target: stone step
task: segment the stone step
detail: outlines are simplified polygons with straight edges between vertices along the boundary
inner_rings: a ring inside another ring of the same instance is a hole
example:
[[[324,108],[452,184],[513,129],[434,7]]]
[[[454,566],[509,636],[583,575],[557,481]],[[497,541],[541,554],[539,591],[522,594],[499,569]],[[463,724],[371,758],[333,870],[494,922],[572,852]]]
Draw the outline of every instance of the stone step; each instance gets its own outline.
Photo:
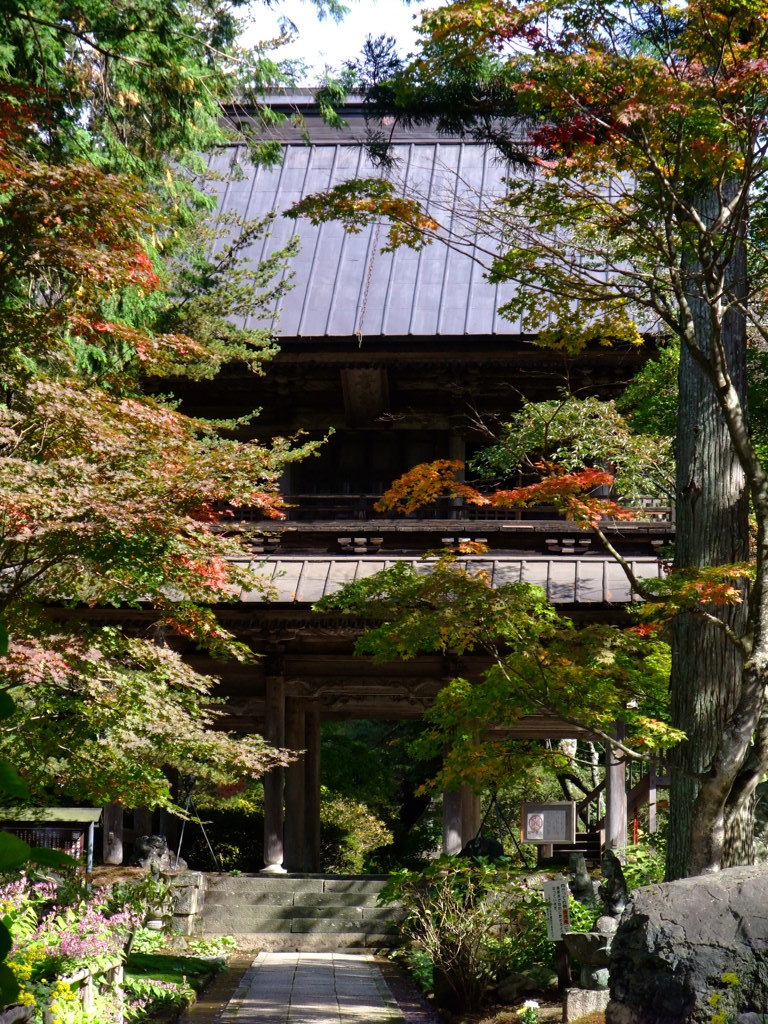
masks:
[[[378,894],[386,884],[386,880],[382,878],[337,877],[337,878],[318,876],[311,877],[246,875],[239,876],[208,874],[206,878],[208,891],[215,892],[224,891],[234,893],[252,892],[257,893],[281,893],[289,892],[305,894],[342,893],[348,894],[361,893],[372,895]]]
[[[361,949],[386,951],[393,948],[397,943],[393,935],[372,932],[307,934],[249,932],[242,932],[237,934],[238,948],[243,951],[273,951],[330,952],[357,951]],[[231,933],[204,928],[202,935],[208,937]]]
[[[224,914],[211,912],[202,914],[202,926],[205,932],[227,933],[235,935],[245,932],[253,933],[261,931],[265,933],[293,932],[297,933],[334,932],[360,932],[368,929],[384,933],[391,929],[387,919],[365,919],[360,916],[339,916],[331,918],[319,918],[277,917],[264,914],[259,915],[233,912]]]
[[[404,909],[400,907],[382,908],[370,907],[331,906],[327,907],[312,907],[300,905],[284,906],[231,904],[206,900],[203,910],[203,918],[216,918],[223,921],[235,915],[241,918],[247,918],[254,922],[301,919],[310,920],[341,920],[386,922],[403,919]]]
[[[329,913],[345,907],[368,908],[377,908],[377,896],[373,894],[359,893],[315,893],[231,892],[224,890],[209,890],[206,895],[206,902],[219,905],[256,907],[261,906],[317,908]]]

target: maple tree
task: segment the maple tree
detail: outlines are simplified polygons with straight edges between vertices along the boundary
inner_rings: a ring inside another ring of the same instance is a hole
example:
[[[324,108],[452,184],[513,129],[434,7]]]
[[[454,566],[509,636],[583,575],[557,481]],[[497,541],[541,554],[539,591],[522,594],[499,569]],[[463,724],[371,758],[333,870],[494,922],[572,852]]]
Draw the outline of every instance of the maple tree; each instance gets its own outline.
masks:
[[[16,700],[16,712],[3,722],[0,749],[17,764],[37,798],[62,786],[71,798],[173,804],[164,766],[191,766],[214,783],[255,776],[290,757],[254,737],[244,739],[215,731],[216,709],[210,706],[213,680],[195,673],[169,646],[144,638],[127,638],[55,613],[55,605],[151,606],[159,629],[188,637],[222,657],[251,658],[251,652],[218,624],[211,605],[236,598],[243,587],[259,587],[259,579],[230,561],[239,547],[216,528],[228,509],[248,505],[271,517],[282,514],[277,482],[285,464],[312,449],[282,438],[269,445],[237,440],[219,425],[184,416],[171,400],[147,396],[142,389],[142,374],[176,372],[210,375],[224,359],[259,352],[263,340],[225,325],[220,281],[206,271],[206,259],[155,264],[150,254],[167,222],[161,206],[139,180],[84,164],[51,165],[41,160],[39,123],[45,112],[18,90],[0,110],[0,462],[0,612],[13,638],[9,653],[0,662],[5,688]],[[248,308],[272,301],[271,277],[283,270],[288,253],[278,252],[261,266],[237,272]],[[238,242],[217,254],[216,269],[239,260]]]
[[[484,249],[491,281],[513,280],[520,286],[501,311],[522,323],[542,344],[574,352],[589,344],[641,343],[647,334],[676,338],[680,345],[676,444],[676,569],[712,569],[723,578],[749,559],[748,508],[757,521],[752,583],[734,570],[730,601],[680,610],[673,620],[671,685],[673,724],[688,735],[673,756],[669,872],[672,878],[750,859],[749,809],[754,789],[768,766],[768,707],[764,699],[768,658],[767,476],[749,428],[746,389],[748,344],[766,343],[765,195],[768,52],[768,7],[753,0],[698,0],[680,5],[645,2],[592,4],[582,0],[534,0],[516,5],[500,0],[462,0],[425,15],[420,53],[401,72],[371,90],[373,105],[407,123],[430,123],[495,145],[513,166],[496,201],[485,207],[472,227],[489,240]],[[358,180],[352,202],[338,190],[298,205],[294,212],[315,218],[340,217],[359,230],[366,212],[393,217],[392,245],[413,231],[425,242],[448,233],[434,207],[425,209],[417,197],[390,196]]]
[[[643,760],[680,739],[681,734],[665,720],[668,655],[667,644],[655,638],[607,625],[592,625],[579,629],[549,604],[541,588],[521,581],[493,587],[483,564],[448,553],[417,566],[401,563],[352,583],[317,603],[318,610],[338,610],[366,618],[372,625],[356,643],[356,651],[383,661],[411,658],[422,652],[481,653],[490,661],[478,679],[454,678],[441,690],[427,716],[432,728],[422,749],[433,755],[449,744],[437,782],[446,789],[463,780],[478,786],[497,783],[514,756],[515,743],[477,726],[490,723],[501,729],[527,714],[550,715],[591,733],[607,745],[618,746],[627,758]],[[628,726],[627,739],[618,742],[612,733],[617,720]]]

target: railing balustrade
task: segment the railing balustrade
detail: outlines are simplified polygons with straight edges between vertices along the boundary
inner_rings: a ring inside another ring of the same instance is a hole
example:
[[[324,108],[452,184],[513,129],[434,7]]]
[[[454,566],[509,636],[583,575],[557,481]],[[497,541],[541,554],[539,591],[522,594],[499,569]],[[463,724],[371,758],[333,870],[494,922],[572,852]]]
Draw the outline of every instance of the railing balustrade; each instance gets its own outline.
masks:
[[[123,1024],[124,1018],[121,1007],[123,1002],[122,985],[124,977],[123,960],[117,960],[113,964],[99,968],[84,968],[71,975],[60,978],[57,981],[68,985],[75,990],[84,1010],[90,1012],[94,1009],[96,994],[110,989],[119,991],[119,997],[111,1019],[116,1024]],[[43,1013],[44,1024],[52,1024],[59,1018],[50,1005]]]
[[[463,504],[457,499],[441,499],[407,516],[394,515],[390,512],[379,512],[374,507],[382,495],[362,494],[295,494],[283,496],[289,507],[285,509],[286,519],[293,522],[322,521],[356,521],[363,522],[387,519],[422,522],[431,520],[484,521],[550,521],[564,518],[552,505],[541,505],[523,509],[509,509]],[[646,497],[626,504],[635,510],[639,521],[664,522],[674,521],[673,507],[661,499]],[[239,508],[232,510],[232,521],[262,521],[263,517],[259,510]]]

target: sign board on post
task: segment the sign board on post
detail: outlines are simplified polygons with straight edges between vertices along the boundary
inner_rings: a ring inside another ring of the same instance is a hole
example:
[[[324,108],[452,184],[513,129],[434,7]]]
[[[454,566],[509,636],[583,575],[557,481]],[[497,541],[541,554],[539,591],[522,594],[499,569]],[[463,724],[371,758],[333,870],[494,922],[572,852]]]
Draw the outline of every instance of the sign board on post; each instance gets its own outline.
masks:
[[[569,897],[568,885],[566,879],[557,879],[543,883],[543,891],[546,904],[547,926],[547,937],[552,941],[561,941],[565,932],[570,930]]]
[[[575,842],[576,832],[576,805],[574,801],[553,803],[522,803],[521,842],[541,845],[550,844],[571,844]]]

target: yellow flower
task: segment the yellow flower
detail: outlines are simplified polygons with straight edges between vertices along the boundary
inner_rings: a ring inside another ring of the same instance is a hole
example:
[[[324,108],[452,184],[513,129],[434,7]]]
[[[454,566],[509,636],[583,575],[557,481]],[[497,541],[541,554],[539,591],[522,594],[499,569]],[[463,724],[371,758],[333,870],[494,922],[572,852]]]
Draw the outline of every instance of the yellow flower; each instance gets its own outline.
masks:
[[[725,984],[733,986],[737,986],[740,984],[738,976],[733,972],[725,972],[721,977],[721,981]]]
[[[711,995],[709,1001],[709,1005],[714,1008],[717,1008],[722,1000],[723,994],[718,992]]]

